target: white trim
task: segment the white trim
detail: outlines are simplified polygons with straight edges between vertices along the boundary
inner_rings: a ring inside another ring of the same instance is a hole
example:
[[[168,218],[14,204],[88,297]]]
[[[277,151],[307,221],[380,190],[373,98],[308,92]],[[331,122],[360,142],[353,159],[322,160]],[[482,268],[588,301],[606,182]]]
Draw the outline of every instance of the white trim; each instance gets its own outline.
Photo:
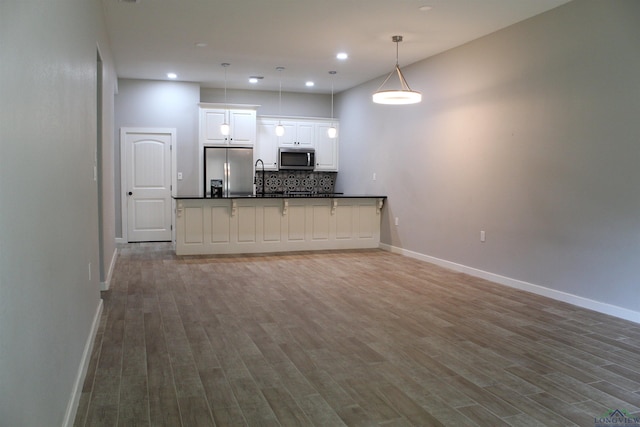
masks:
[[[252,110],[256,110],[261,106],[254,104],[235,104],[215,103],[211,103],[201,102],[197,104],[201,108],[225,109],[239,109]]]
[[[256,119],[279,120],[286,120],[307,121],[311,121],[330,122],[339,123],[339,119],[334,117],[334,118],[327,117],[311,116],[298,116],[276,115],[259,115]]]
[[[100,298],[96,311],[85,346],[74,385],[70,396],[62,425],[64,427],[72,427],[76,416],[80,399],[82,393],[83,383],[86,376],[90,361],[95,339],[100,322],[101,315],[103,310],[103,300]]]
[[[640,312],[631,310],[625,308],[575,295],[519,280],[503,276],[482,270],[408,250],[386,244],[380,243],[380,248],[387,251],[427,262],[494,282],[499,284],[540,295],[577,306],[640,324]]]
[[[101,282],[101,291],[105,291],[109,290],[111,280],[115,266],[116,261],[118,252],[117,248],[115,248],[112,257],[107,274],[105,282]]]
[[[128,232],[128,213],[127,190],[126,167],[126,160],[125,145],[126,135],[128,128],[120,128],[120,152],[121,190],[121,228],[122,238],[126,244],[128,240],[127,236]]]
[[[126,150],[125,143],[127,133],[160,134],[171,134],[171,163],[170,167],[171,179],[171,194],[173,197],[177,196],[177,128],[157,128],[135,127],[122,127],[120,130],[120,147],[121,197],[121,216],[122,238],[116,238],[116,243],[128,243],[128,207],[126,169]],[[175,217],[172,215],[171,223],[173,228],[175,228]]]

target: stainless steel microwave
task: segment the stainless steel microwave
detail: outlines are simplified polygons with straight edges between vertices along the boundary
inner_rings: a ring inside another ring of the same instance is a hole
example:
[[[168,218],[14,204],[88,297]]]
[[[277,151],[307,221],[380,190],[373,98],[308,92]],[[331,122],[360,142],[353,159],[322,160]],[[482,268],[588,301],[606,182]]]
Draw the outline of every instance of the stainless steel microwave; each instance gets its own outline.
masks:
[[[315,150],[312,148],[279,148],[278,165],[280,170],[314,170],[315,160]]]

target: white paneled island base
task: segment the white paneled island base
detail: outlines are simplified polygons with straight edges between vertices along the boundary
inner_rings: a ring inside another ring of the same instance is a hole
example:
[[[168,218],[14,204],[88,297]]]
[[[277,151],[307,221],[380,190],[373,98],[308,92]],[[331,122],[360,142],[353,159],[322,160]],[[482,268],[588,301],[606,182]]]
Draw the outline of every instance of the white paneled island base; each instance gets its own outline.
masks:
[[[325,197],[281,198],[256,198],[176,198],[176,255],[183,255],[257,253],[318,250],[379,248],[381,212],[385,197],[351,197],[329,198]]]

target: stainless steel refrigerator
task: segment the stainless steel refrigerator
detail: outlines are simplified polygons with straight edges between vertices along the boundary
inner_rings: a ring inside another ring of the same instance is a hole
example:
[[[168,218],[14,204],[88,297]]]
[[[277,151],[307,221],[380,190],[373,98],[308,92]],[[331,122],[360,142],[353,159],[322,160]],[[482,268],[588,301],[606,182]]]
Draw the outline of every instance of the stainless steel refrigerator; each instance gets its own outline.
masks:
[[[253,181],[254,177],[253,158],[253,148],[234,148],[212,147],[204,147],[204,197],[212,197],[212,187],[214,187],[214,197],[221,197],[244,196],[253,194]]]

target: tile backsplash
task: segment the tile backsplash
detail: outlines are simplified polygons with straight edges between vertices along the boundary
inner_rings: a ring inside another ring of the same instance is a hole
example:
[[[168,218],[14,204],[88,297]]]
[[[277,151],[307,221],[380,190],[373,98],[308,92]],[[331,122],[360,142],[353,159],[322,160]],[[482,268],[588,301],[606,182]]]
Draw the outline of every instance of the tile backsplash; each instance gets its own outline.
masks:
[[[333,193],[334,190],[337,172],[320,172],[298,171],[289,170],[289,171],[264,171],[265,183],[265,193],[307,192],[322,193]],[[262,188],[262,172],[258,169],[255,173],[256,191],[260,192]]]

